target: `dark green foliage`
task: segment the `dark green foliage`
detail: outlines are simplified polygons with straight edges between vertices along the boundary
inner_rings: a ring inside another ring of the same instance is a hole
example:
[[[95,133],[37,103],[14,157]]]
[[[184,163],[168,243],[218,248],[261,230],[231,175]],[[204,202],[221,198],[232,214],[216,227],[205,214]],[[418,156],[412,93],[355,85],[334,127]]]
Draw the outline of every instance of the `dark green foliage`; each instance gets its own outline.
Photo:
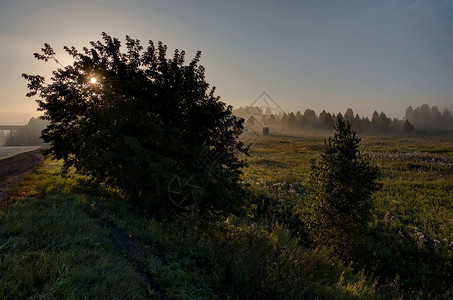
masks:
[[[371,226],[371,232],[372,236],[369,246],[373,253],[366,258],[366,268],[372,269],[374,273],[379,275],[379,280],[383,282],[394,281],[400,286],[400,292],[407,294],[407,298],[416,298],[411,294],[420,290],[425,291],[425,298],[436,298],[428,294],[445,294],[453,291],[450,277],[453,271],[453,264],[451,259],[445,259],[450,256],[446,253],[449,246],[443,241],[437,244],[428,236],[418,231],[416,227],[411,228],[402,226],[399,220],[394,217],[387,214],[383,219],[377,220]]]
[[[246,152],[244,145],[236,140],[243,130],[243,120],[232,115],[232,108],[221,102],[205,80],[205,69],[198,64],[202,52],[198,52],[190,64],[185,65],[185,52],[176,50],[171,60],[166,58],[167,46],[159,42],[157,48],[151,40],[145,52],[139,41],[126,36],[127,51],[122,54],[120,41],[103,33],[103,41],[91,42],[91,49],[85,48],[80,53],[73,47],[64,49],[75,59],[73,64],[53,71],[52,84],[44,84],[44,77],[22,74],[29,81],[30,97],[39,93],[38,108],[44,112],[43,118],[50,121],[50,125],[43,131],[42,139],[51,145],[48,152],[58,159],[63,159],[65,168],[74,167],[79,173],[90,176],[95,180],[121,189],[135,201],[148,206],[154,212],[166,213],[173,207],[168,198],[169,183],[175,174],[186,184],[191,178],[190,183],[204,189],[204,198],[195,205],[188,200],[186,207],[204,210],[212,209],[227,210],[236,207],[234,191],[238,191],[239,169],[243,164],[235,155],[239,152]],[[42,54],[34,54],[37,59],[47,61],[54,58],[55,52],[47,43]],[[91,78],[96,78],[96,83],[91,82]]]
[[[335,135],[326,142],[320,158],[316,161],[312,161],[311,170],[308,182],[309,205],[302,217],[307,226],[311,237],[317,244],[333,248],[335,252],[345,257],[351,257],[354,253],[363,244],[368,222],[371,221],[372,193],[378,190],[380,186],[376,181],[379,175],[379,168],[371,164],[369,158],[359,151],[360,139],[352,129],[350,122],[345,122],[339,113],[335,127]]]
[[[117,191],[103,187],[92,187],[86,184],[85,178],[70,173],[64,177],[59,174],[59,162],[46,160],[18,188],[7,202],[7,206],[0,207],[0,299],[234,299],[375,299],[379,294],[372,282],[362,274],[357,274],[324,249],[307,249],[301,246],[297,238],[291,238],[288,231],[276,223],[272,229],[249,223],[246,219],[231,216],[227,219],[222,217],[209,221],[191,212],[183,213],[173,220],[157,221],[135,206],[125,202]],[[114,247],[122,242],[113,235],[113,228],[130,236],[133,242],[126,249]],[[143,279],[152,278],[149,283]]]

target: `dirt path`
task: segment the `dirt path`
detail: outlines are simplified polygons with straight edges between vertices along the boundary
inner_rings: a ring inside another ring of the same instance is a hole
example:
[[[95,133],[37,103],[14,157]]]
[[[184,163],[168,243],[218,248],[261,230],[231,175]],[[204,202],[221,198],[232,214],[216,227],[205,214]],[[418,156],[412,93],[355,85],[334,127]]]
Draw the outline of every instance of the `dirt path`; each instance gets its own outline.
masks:
[[[0,160],[0,202],[6,197],[8,193],[25,175],[30,173],[33,169],[36,164],[44,159],[44,155],[40,154],[39,150],[35,150],[27,152],[18,154],[14,156],[3,159]]]
[[[147,252],[157,257],[161,258],[161,255],[155,250],[148,247],[140,240],[132,237],[131,235],[120,229],[111,222],[108,219],[105,215],[94,207],[90,215],[94,218],[100,221],[101,226],[110,230],[111,235],[110,237],[113,248],[122,254],[131,264],[135,266],[135,270],[141,277],[148,288],[148,292],[153,293],[154,297],[153,299],[168,299],[165,295],[165,293],[157,284],[155,280],[148,270],[146,266],[138,264],[135,258],[137,255],[145,257]]]

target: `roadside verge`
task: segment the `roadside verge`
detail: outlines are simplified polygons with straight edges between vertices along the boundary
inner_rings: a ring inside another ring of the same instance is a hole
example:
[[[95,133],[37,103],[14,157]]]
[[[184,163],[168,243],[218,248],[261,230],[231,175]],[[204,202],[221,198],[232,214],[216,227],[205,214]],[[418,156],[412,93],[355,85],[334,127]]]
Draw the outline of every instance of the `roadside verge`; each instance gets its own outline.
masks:
[[[44,159],[44,157],[39,150],[36,150],[18,154],[17,155],[0,160],[0,203],[8,194],[8,193],[25,175],[30,173],[33,169],[35,165]]]

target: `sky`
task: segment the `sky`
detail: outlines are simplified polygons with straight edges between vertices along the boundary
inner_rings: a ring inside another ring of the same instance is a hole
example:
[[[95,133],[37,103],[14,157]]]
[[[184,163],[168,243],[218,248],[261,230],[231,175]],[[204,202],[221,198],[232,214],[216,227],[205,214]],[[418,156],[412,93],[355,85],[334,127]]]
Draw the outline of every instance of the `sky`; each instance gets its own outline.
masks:
[[[319,113],[324,109],[331,113],[344,112],[349,107],[362,116],[370,116],[375,111],[383,111],[390,117],[404,118],[405,109],[410,105],[416,107],[426,103],[453,111],[453,0],[409,0],[282,1],[152,0],[77,0],[0,0],[0,125],[25,124],[30,118],[40,116],[34,98],[25,98],[27,81],[20,77],[22,73],[45,75],[49,81],[51,71],[59,65],[35,60],[32,55],[48,42],[57,53],[56,58],[65,65],[71,64],[71,59],[63,50],[63,46],[75,46],[80,49],[101,38],[101,31],[124,41],[126,35],[139,39],[146,45],[148,40],[162,41],[169,46],[170,54],[174,49],[185,50],[187,60],[191,59],[198,49],[202,51],[201,63],[206,69],[206,81],[216,87],[222,101],[234,107],[252,105],[265,92],[272,98],[277,106],[287,112],[310,108]]]

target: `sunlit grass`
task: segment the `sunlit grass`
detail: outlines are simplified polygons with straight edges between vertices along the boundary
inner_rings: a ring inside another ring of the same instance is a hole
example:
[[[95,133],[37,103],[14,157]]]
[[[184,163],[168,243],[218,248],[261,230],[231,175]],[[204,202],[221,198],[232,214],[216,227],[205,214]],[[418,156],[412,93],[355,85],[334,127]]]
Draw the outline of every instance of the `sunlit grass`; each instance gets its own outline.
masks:
[[[393,137],[363,137],[362,148],[382,170],[382,190],[375,195],[374,221],[370,225],[377,242],[371,246],[379,256],[369,258],[377,269],[360,271],[344,264],[326,250],[307,247],[302,235],[292,227],[302,226],[293,209],[304,209],[305,183],[310,171],[310,159],[318,157],[325,136],[299,137],[271,136],[254,139],[243,177],[252,192],[248,217],[231,216],[227,218],[202,219],[190,214],[182,214],[173,220],[156,220],[138,207],[128,203],[123,195],[115,190],[92,185],[87,179],[71,174],[64,178],[59,174],[60,163],[47,159],[22,182],[0,208],[0,298],[34,298],[38,299],[85,298],[102,298],[143,299],[151,296],[179,299],[268,298],[314,298],[355,299],[398,298],[403,294],[409,297],[434,298],[429,284],[437,281],[445,298],[446,274],[451,269],[453,250],[453,147],[450,139],[403,138]],[[137,249],[131,254],[113,248],[110,230],[114,226],[134,239]],[[155,285],[146,284],[142,276],[143,271],[152,277]],[[412,275],[413,280],[399,279],[402,271]]]
[[[403,264],[412,264],[419,266],[412,271],[419,275],[411,282],[397,283],[402,285],[417,284],[413,289],[429,290],[430,286],[422,286],[422,282],[436,282],[453,291],[453,286],[449,282],[448,274],[452,272],[453,237],[453,139],[449,137],[417,138],[366,136],[362,139],[362,151],[371,157],[373,162],[381,167],[382,173],[380,181],[383,185],[382,190],[375,195],[375,207],[373,211],[378,225],[372,225],[370,229],[379,232],[378,244],[372,246],[383,251],[388,251],[388,257],[400,257],[390,264],[386,275],[390,278],[398,278],[398,272],[404,272]],[[257,139],[251,150],[251,155],[244,179],[254,188],[260,190],[267,194],[274,195],[280,200],[280,207],[284,206],[284,199],[294,198],[294,194],[288,192],[290,185],[299,185],[303,187],[309,173],[310,159],[316,158],[323,143],[324,137],[279,137]],[[303,206],[304,200],[303,195],[295,199]],[[386,235],[393,238],[381,240]],[[435,273],[438,277],[437,281],[433,279]],[[398,236],[401,244],[397,245]],[[382,251],[382,258],[387,255]],[[413,262],[409,261],[412,256]]]
[[[5,299],[70,299],[139,298],[146,295],[145,285],[130,263],[113,251],[108,230],[102,227],[97,220],[86,214],[83,203],[84,196],[69,193],[74,186],[74,180],[65,179],[55,173],[58,169],[58,163],[47,160],[18,186],[0,212],[0,298]]]
[[[167,297],[172,299],[277,298],[295,298],[326,297],[334,299],[355,299],[376,298],[374,283],[368,281],[364,275],[357,273],[324,250],[302,248],[296,238],[291,237],[288,230],[278,225],[271,230],[237,217],[207,221],[190,214],[183,214],[176,220],[156,221],[138,208],[125,202],[123,196],[116,191],[101,187],[92,188],[86,179],[70,174],[67,178],[58,174],[59,163],[51,160],[45,160],[13,193],[0,212],[0,298],[83,299],[139,299]],[[115,226],[135,240],[136,248],[132,254],[115,250],[112,245],[109,226]],[[152,276],[155,286],[146,285],[139,272],[145,272]],[[290,186],[296,191],[300,186]]]

